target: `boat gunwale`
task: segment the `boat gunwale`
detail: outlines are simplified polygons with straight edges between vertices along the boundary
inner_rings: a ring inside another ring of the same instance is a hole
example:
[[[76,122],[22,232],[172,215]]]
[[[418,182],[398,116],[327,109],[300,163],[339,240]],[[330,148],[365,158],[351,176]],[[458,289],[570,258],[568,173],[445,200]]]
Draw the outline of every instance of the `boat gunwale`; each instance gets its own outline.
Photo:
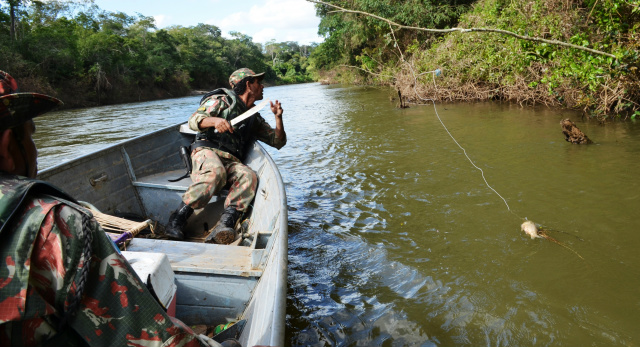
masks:
[[[60,172],[79,165],[89,161],[95,157],[101,156],[107,153],[118,150],[123,146],[143,141],[147,138],[152,137],[160,133],[169,131],[174,128],[178,131],[180,126],[183,122],[169,126],[147,133],[139,135],[135,137],[112,144],[108,145],[104,148],[88,153],[79,156],[48,168],[38,172],[38,177],[56,172]]]

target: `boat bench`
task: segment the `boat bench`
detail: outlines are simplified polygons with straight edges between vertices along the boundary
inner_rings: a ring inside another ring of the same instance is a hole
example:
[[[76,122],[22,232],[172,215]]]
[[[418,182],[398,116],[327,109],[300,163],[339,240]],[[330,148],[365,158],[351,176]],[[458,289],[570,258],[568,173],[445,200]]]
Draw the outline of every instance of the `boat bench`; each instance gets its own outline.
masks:
[[[140,200],[141,200],[145,208],[145,213],[152,219],[157,221],[162,224],[168,223],[168,218],[171,212],[179,206],[182,196],[192,182],[191,178],[187,177],[177,182],[169,182],[168,179],[175,179],[185,174],[185,169],[169,171],[147,176],[137,177],[132,183]],[[221,194],[212,197],[208,204],[213,204],[224,201],[227,192],[223,191]],[[154,212],[159,214],[155,216]]]
[[[253,276],[258,277],[262,274],[262,270],[258,268],[259,264],[254,264],[252,260],[259,261],[264,250],[247,247],[242,247],[212,244],[175,241],[152,239],[137,238],[132,240],[128,246],[126,251],[165,253],[170,261],[173,271],[177,273],[188,273],[228,275],[247,277]]]

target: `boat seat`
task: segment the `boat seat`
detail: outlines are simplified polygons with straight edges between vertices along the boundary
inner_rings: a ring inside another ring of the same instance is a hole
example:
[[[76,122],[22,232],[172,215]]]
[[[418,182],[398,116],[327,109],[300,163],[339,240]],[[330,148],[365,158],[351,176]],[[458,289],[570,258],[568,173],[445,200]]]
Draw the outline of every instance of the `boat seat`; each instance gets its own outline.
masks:
[[[170,182],[169,179],[175,179],[185,174],[185,169],[181,169],[177,170],[169,171],[147,176],[139,177],[133,183],[132,181],[133,186],[137,188],[141,195],[145,195],[145,191],[150,190],[161,190],[181,194],[185,192],[192,183],[192,179],[188,176],[176,182]],[[228,193],[230,186],[228,183],[219,194],[213,196],[209,203],[214,203],[220,200],[224,201]]]
[[[165,253],[169,259],[173,271],[177,273],[199,273],[205,275],[221,274],[226,275],[233,275],[245,277],[253,276],[258,277],[262,274],[258,261],[264,250],[257,250],[247,247],[230,247],[223,245],[147,239],[136,238],[131,241],[127,248],[128,251]]]
[[[189,127],[188,123],[184,123],[180,125],[179,132],[186,135],[196,135],[197,133],[189,128]]]
[[[145,187],[166,189],[171,190],[175,190],[184,192],[191,185],[192,181],[190,177],[188,176],[179,181],[175,182],[170,182],[169,179],[175,179],[184,175],[185,173],[185,169],[176,170],[164,172],[153,175],[141,177],[137,177],[137,178],[133,185],[137,187]]]

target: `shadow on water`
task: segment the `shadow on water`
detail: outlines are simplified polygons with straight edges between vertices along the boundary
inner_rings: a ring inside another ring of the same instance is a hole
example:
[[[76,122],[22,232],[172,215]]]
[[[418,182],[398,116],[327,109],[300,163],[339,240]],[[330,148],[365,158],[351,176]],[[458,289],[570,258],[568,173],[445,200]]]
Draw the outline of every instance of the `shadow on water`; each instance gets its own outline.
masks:
[[[397,110],[385,90],[309,84],[266,88],[264,96],[283,103],[288,142],[282,150],[267,149],[281,170],[287,191],[289,210],[289,279],[286,342],[293,346],[441,346],[464,345],[518,346],[639,345],[640,341],[637,289],[640,285],[640,257],[636,253],[640,240],[633,217],[640,206],[639,183],[640,125],[633,123],[615,123],[603,126],[583,120],[572,112],[489,103],[437,105],[439,116],[476,165],[483,169],[489,183],[507,200],[511,213],[501,199],[485,185],[480,174],[442,128],[431,105]],[[86,113],[59,116],[46,125],[45,116],[37,124],[43,165],[48,166],[90,150],[187,119],[200,99],[196,97],[151,103],[132,104],[111,108],[88,109]],[[527,239],[520,229],[523,216],[551,229],[551,235],[579,252],[585,260],[551,242]],[[597,144],[590,146],[572,146],[564,141],[558,122],[569,117]],[[271,113],[265,110],[262,115],[273,124]]]

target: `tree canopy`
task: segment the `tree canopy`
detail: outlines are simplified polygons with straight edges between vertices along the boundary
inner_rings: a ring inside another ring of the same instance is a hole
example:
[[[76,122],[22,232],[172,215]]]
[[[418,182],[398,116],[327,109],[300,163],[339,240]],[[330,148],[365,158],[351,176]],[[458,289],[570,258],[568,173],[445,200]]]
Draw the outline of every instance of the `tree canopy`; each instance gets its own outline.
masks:
[[[83,106],[185,95],[190,89],[209,89],[228,85],[228,76],[238,68],[249,67],[257,71],[266,71],[266,83],[276,84],[311,81],[311,76],[306,69],[308,56],[315,46],[301,46],[296,43],[269,43],[266,47],[277,46],[278,59],[273,60],[272,53],[243,33],[232,33],[230,38],[223,37],[220,28],[214,25],[198,24],[188,27],[177,26],[161,29],[157,28],[154,18],[141,14],[131,15],[121,12],[103,11],[90,0],[64,1],[48,1],[2,0],[0,6],[0,69],[7,71],[20,81],[21,90],[35,90],[62,97],[68,106]]]

